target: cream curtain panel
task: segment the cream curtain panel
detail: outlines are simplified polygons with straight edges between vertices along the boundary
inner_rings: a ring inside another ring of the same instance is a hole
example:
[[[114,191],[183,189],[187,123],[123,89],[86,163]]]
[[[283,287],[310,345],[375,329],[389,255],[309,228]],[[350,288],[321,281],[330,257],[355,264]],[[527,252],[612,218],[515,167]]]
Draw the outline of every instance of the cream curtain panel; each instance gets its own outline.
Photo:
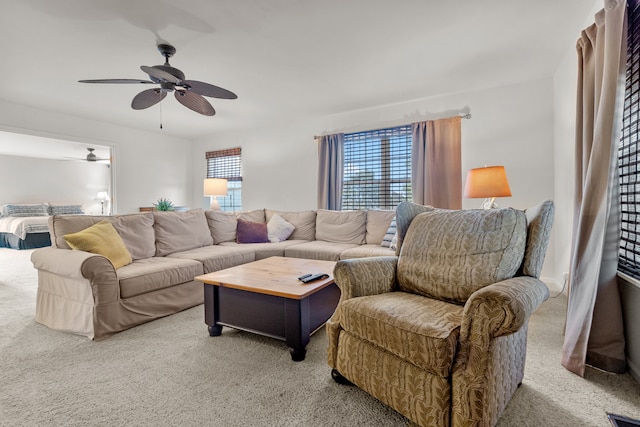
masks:
[[[319,166],[318,167],[318,196],[317,203],[319,209],[340,210],[342,205],[342,190],[344,174],[344,133],[335,134],[317,137]]]
[[[626,58],[626,2],[619,0],[605,0],[605,8],[595,16],[595,23],[583,31],[577,43],[579,61],[576,124],[576,182],[568,307],[562,358],[563,367],[583,377],[586,364],[612,372],[624,372],[626,365],[622,313],[616,278],[619,232],[618,179],[617,172],[617,150],[622,122]]]
[[[439,120],[412,123],[412,175],[411,179],[413,202],[418,204],[450,209],[461,209],[462,203],[461,145],[461,117],[458,116]]]

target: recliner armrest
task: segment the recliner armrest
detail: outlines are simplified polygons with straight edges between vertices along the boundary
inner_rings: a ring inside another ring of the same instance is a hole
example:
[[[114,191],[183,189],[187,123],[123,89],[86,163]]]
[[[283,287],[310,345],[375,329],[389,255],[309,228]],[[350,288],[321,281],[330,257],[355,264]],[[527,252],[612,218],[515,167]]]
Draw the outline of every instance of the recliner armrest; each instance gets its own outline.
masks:
[[[475,292],[467,301],[464,308],[460,336],[461,342],[473,341],[477,343],[483,341],[482,337],[489,339],[513,333],[519,330],[531,315],[549,296],[549,290],[543,282],[536,278],[525,276],[519,276],[487,286]]]
[[[396,282],[396,269],[398,257],[393,256],[388,257],[379,257],[350,259],[338,261],[333,272],[335,282],[341,291],[341,296],[340,301],[356,297],[368,295],[372,295],[390,292],[394,289]]]

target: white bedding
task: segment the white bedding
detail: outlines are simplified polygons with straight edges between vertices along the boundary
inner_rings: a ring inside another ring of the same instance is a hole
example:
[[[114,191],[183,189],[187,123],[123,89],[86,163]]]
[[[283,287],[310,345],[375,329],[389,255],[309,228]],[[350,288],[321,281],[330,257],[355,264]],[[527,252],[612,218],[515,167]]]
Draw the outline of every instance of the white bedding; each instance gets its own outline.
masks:
[[[27,233],[31,233],[48,232],[48,216],[35,216],[33,217],[4,217],[0,218],[0,233],[11,233],[24,240],[26,237]]]

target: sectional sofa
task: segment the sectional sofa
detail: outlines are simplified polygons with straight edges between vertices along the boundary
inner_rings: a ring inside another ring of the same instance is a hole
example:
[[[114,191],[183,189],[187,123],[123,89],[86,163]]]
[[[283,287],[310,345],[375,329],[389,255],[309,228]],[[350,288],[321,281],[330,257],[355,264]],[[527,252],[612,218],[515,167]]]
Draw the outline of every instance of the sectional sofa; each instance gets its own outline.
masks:
[[[203,303],[203,284],[193,280],[196,276],[272,256],[279,256],[326,260],[395,255],[393,247],[383,246],[396,211],[391,210],[331,211],[327,210],[288,212],[265,209],[242,212],[228,212],[197,209],[186,212],[149,212],[116,216],[54,215],[48,219],[52,246],[35,250],[31,259],[38,273],[38,286],[36,306],[36,321],[52,329],[81,335],[97,340],[132,327]],[[68,242],[77,247],[72,238],[94,229],[89,227],[105,224],[116,231],[118,242],[126,253],[124,262],[114,262],[97,251],[73,250]]]

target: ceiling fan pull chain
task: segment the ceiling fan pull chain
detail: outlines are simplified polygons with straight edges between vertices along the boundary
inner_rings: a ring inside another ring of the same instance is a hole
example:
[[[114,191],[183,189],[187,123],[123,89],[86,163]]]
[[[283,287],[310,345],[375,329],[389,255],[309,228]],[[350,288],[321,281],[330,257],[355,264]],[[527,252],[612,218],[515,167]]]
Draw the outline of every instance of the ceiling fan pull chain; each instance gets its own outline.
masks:
[[[162,112],[162,104],[159,104],[160,112],[160,127],[161,131],[163,128],[163,124],[162,121],[163,123]]]

